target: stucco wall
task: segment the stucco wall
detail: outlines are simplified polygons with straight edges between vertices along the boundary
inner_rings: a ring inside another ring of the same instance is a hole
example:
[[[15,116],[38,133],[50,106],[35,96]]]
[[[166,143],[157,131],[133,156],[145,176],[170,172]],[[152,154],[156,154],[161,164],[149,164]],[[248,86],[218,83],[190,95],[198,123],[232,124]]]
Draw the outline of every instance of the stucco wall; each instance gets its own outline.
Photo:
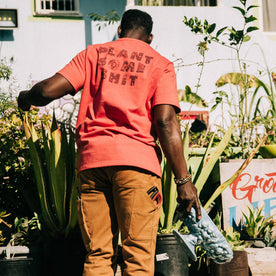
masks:
[[[185,16],[189,17],[196,16],[200,19],[206,19],[210,22],[216,22],[219,27],[234,25],[238,29],[241,16],[239,12],[230,7],[239,1],[234,0],[228,1],[220,1],[219,7],[147,7],[125,6],[126,0],[111,1],[89,0],[80,0],[80,8],[83,18],[77,19],[61,19],[37,17],[33,16],[33,0],[1,0],[0,8],[18,8],[19,28],[12,31],[0,31],[0,57],[14,57],[13,69],[18,82],[22,88],[28,84],[50,76],[58,70],[72,58],[77,53],[85,48],[87,44],[104,42],[116,38],[116,32],[118,24],[102,28],[100,33],[97,28],[97,22],[93,22],[87,17],[88,13],[94,11],[102,14],[113,9],[117,10],[121,16],[125,8],[137,8],[147,11],[152,15],[154,23],[153,32],[154,36],[152,47],[175,63],[179,89],[183,89],[188,84],[195,92],[201,68],[197,63],[203,60],[197,50],[197,45],[201,37],[191,33],[182,21]],[[219,45],[211,44],[206,55],[206,64],[203,70],[198,94],[208,101],[212,107],[212,92],[216,90],[215,83],[220,76],[237,69],[237,65],[233,60],[235,53],[228,49]],[[248,73],[257,74],[262,68],[258,63],[264,65],[263,58],[257,44],[259,44],[264,51],[269,68],[275,68],[276,61],[275,46],[275,40],[258,30],[253,36],[251,41],[245,44],[241,56],[251,61]],[[221,121],[221,112],[218,110],[210,115],[210,123]]]
[[[121,15],[125,7],[125,0],[114,1],[111,0],[105,1],[96,0],[92,1],[80,0],[80,11],[83,16],[82,18],[64,18],[36,17],[33,16],[34,9],[33,4],[34,0],[0,0],[0,8],[13,8],[18,9],[18,28],[13,30],[0,30],[0,56],[9,58],[14,56],[13,71],[18,81],[23,88],[26,83],[30,83],[30,80],[34,82],[50,76],[63,66],[80,51],[85,49],[87,43],[92,41],[91,21],[87,16],[88,13],[92,12],[104,13],[115,8]]]

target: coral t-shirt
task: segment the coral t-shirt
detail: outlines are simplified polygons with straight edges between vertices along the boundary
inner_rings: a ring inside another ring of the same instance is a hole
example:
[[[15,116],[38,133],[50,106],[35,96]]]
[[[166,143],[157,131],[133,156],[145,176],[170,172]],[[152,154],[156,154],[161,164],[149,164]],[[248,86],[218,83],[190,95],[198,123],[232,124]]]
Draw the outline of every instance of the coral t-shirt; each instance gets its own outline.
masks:
[[[89,46],[75,57],[58,73],[64,76],[72,85],[76,92],[83,89],[76,128],[76,138],[79,154],[79,171],[99,167],[124,165],[140,167],[161,176],[159,149],[156,143],[156,133],[152,118],[152,109],[155,105],[166,104],[174,106],[177,112],[180,112],[176,83],[176,79],[173,64],[157,52],[148,44],[140,40],[128,38],[122,38],[111,42]]]

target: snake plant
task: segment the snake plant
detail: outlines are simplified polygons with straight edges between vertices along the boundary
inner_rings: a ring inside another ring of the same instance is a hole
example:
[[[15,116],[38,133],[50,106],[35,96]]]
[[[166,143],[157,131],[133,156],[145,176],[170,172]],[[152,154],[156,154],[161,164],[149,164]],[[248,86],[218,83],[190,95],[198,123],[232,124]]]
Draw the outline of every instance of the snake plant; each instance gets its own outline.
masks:
[[[50,122],[42,124],[42,137],[35,128],[33,124],[28,118],[27,111],[23,119],[23,125],[28,144],[36,182],[40,203],[42,219],[50,235],[57,238],[61,235],[67,236],[72,228],[76,225],[77,219],[76,208],[77,190],[76,192],[77,181],[75,165],[76,163],[76,154],[74,138],[72,133],[64,128],[59,127],[55,118]]]

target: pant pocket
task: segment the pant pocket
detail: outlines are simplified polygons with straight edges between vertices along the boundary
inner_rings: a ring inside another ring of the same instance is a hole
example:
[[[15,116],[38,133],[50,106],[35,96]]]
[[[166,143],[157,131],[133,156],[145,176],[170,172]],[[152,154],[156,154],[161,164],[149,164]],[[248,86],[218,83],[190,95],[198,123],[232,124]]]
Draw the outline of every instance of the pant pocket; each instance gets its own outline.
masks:
[[[137,190],[135,192],[133,207],[132,212],[130,217],[129,236],[132,240],[140,241],[147,240],[152,240],[154,236],[156,236],[161,207],[154,201],[150,199],[150,198],[144,189],[141,189],[141,191]]]

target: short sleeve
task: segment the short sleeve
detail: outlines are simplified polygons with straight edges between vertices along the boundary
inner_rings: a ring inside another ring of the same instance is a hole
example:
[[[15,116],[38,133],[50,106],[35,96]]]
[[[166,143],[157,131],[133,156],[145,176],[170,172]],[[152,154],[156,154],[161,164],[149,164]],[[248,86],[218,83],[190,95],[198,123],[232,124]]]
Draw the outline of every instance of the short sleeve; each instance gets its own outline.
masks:
[[[60,74],[64,77],[69,81],[74,88],[77,93],[83,87],[85,79],[85,68],[86,50],[84,50],[77,55],[63,68],[60,71],[56,72]]]
[[[181,111],[180,107],[179,102],[177,91],[176,77],[174,69],[173,63],[169,62],[161,74],[159,79],[157,81],[156,90],[153,96],[152,106],[158,105],[165,104],[171,105],[175,107],[177,113]]]

